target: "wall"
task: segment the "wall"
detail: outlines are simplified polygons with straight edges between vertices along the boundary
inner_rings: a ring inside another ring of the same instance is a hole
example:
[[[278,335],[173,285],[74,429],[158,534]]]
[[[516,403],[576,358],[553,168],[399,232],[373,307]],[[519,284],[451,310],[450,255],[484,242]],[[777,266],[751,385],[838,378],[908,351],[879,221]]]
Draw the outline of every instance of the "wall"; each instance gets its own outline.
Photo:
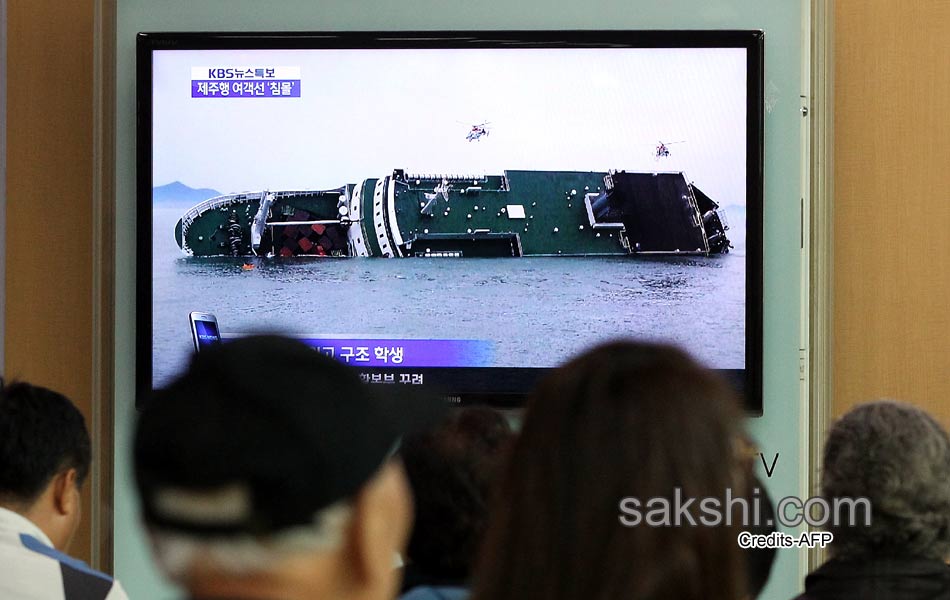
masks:
[[[92,238],[93,26],[93,1],[33,0],[9,3],[4,24],[7,29],[6,70],[6,190],[4,348],[3,374],[8,378],[19,378],[63,392],[77,403],[92,429]],[[73,553],[89,561],[91,554],[90,484],[84,488],[84,505],[88,509],[72,548]]]
[[[146,556],[129,474],[128,455],[133,409],[134,274],[134,154],[134,36],[137,31],[209,30],[456,29],[537,29],[668,28],[764,29],[766,33],[766,68],[769,111],[766,116],[765,267],[765,417],[752,422],[751,428],[767,456],[781,455],[768,487],[776,498],[803,494],[803,405],[799,399],[798,361],[800,308],[800,112],[802,42],[800,2],[784,0],[743,0],[709,3],[698,0],[672,0],[667,3],[606,1],[552,5],[542,0],[465,2],[438,0],[408,0],[396,3],[364,0],[315,3],[301,0],[262,3],[251,0],[209,0],[199,3],[187,1],[120,0],[118,4],[117,142],[116,339],[116,572],[135,599],[170,596],[171,591],[160,583]],[[765,598],[779,600],[793,596],[800,584],[800,555],[783,550]]]
[[[841,414],[856,403],[882,397],[900,398],[928,409],[950,426],[950,313],[947,309],[950,292],[950,51],[950,3],[939,0],[899,2],[838,0],[836,8],[835,137],[835,210],[834,413]]]
[[[6,83],[7,23],[7,7],[6,0],[0,0],[0,65],[4,65],[0,75],[0,375],[4,364],[5,314],[5,271],[6,255],[5,250],[6,242],[5,227],[6,219],[5,215],[6,211],[6,103],[7,88]]]

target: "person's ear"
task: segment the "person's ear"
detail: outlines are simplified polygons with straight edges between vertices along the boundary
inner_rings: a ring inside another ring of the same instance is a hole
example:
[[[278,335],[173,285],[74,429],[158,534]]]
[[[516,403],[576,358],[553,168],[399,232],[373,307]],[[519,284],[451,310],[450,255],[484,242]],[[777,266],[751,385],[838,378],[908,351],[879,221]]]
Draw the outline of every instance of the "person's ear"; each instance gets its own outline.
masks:
[[[355,562],[354,566],[354,574],[364,582],[379,580],[380,571],[385,563],[384,556],[389,558],[391,563],[391,555],[386,549],[384,530],[384,511],[380,510],[377,486],[374,482],[360,491],[355,500],[352,524],[352,551]]]
[[[79,503],[80,499],[78,485],[78,476],[75,468],[71,468],[57,474],[54,478],[53,485],[53,501],[54,507],[57,513],[62,516],[72,515],[79,510]]]
[[[355,498],[350,541],[353,563],[353,575],[360,578],[364,583],[386,581],[392,578],[395,552],[401,551],[405,536],[402,531],[408,527],[403,521],[407,520],[408,490],[400,478],[404,477],[400,466],[390,463],[384,467],[376,477],[363,488]]]

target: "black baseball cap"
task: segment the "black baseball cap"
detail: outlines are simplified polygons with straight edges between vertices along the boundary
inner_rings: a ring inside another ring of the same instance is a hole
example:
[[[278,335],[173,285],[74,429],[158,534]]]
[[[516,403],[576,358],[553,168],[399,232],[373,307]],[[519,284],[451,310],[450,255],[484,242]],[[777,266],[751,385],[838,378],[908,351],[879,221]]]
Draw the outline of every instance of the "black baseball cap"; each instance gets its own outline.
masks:
[[[147,523],[160,528],[207,535],[249,534],[265,535],[298,525],[312,524],[317,511],[355,495],[388,459],[402,435],[433,425],[449,410],[445,402],[403,385],[367,385],[351,368],[298,341],[270,334],[246,337],[213,346],[195,355],[186,371],[166,387],[154,393],[139,416],[134,443],[135,474]]]

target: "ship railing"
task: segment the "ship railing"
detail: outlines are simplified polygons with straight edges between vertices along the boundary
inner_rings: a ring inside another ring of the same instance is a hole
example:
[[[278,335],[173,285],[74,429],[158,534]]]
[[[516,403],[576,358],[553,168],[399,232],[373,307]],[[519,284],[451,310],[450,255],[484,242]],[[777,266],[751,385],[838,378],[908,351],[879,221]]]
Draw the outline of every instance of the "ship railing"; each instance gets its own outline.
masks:
[[[326,220],[292,221],[274,221],[265,223],[265,226],[275,227],[290,226],[302,226],[319,224],[317,225],[339,225],[344,223],[339,219],[328,219]],[[356,222],[360,219],[351,219],[350,222]]]
[[[460,258],[464,256],[462,251],[436,251],[434,252],[426,250],[428,251],[414,253],[414,257],[427,258]]]
[[[707,256],[710,249],[709,234],[706,229],[698,204],[693,186],[689,182],[684,173],[681,172],[680,175],[686,183],[686,187],[688,194],[683,195],[683,199],[687,202],[692,211],[693,226],[698,229],[702,235],[703,248],[697,248],[697,252],[702,251]]]
[[[723,231],[728,231],[730,228],[730,222],[725,208],[719,207],[715,209],[715,211],[719,218]]]
[[[246,194],[226,194],[228,195],[217,196],[203,201],[189,209],[182,218],[183,229],[190,225],[193,221],[206,212],[211,209],[229,205],[239,196],[243,196]]]
[[[274,192],[275,196],[278,198],[293,198],[337,193],[335,194],[343,194],[346,188],[342,187],[340,188],[334,188],[326,190],[290,190]]]
[[[406,174],[406,181],[419,180],[428,180],[441,181],[444,179],[448,181],[464,181],[468,180],[475,181],[484,181],[488,177],[484,174],[444,174],[422,173],[415,174]]]

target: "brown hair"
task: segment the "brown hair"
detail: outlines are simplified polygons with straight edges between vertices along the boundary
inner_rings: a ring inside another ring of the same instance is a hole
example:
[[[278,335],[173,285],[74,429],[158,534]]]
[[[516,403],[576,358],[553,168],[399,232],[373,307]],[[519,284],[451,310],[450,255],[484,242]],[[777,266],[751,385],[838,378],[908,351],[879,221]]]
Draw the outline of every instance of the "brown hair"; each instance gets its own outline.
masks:
[[[523,428],[501,482],[475,581],[473,600],[611,600],[618,599],[737,600],[745,591],[743,566],[735,527],[680,526],[676,527],[622,526],[619,502],[625,497],[669,499],[671,506],[675,488],[681,488],[682,499],[712,497],[723,498],[727,488],[735,486],[739,470],[737,457],[738,411],[732,388],[681,351],[665,345],[617,341],[592,349],[561,367],[542,382],[529,402]]]
[[[478,406],[459,409],[434,428],[406,436],[403,440],[400,452],[415,499],[415,515],[413,531],[407,549],[407,555],[419,575],[439,579],[468,580],[477,549],[482,540],[488,519],[490,501],[494,484],[513,435],[510,425],[502,414],[488,407]]]

